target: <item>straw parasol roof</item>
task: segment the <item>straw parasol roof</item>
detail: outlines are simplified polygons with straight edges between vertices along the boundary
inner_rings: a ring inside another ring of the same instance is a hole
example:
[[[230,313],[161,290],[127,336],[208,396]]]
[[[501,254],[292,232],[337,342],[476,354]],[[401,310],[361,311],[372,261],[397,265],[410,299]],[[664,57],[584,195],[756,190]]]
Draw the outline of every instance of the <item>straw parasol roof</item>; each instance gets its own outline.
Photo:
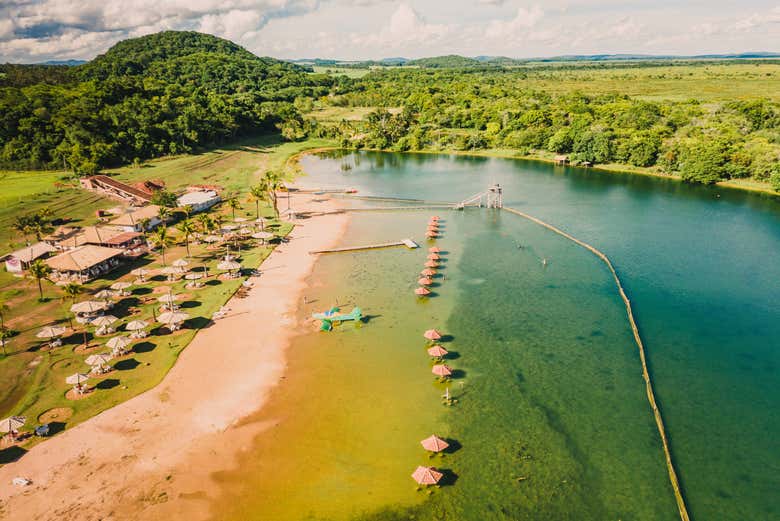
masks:
[[[175,302],[181,299],[181,295],[172,293],[167,293],[157,298],[158,302],[169,305],[171,305]]]
[[[75,304],[70,307],[70,311],[74,313],[93,313],[105,310],[107,306],[106,302],[102,301],[84,301]]]
[[[130,345],[132,341],[126,336],[117,336],[110,339],[106,344],[106,346],[113,350],[120,350]]]
[[[189,265],[189,262],[184,259],[178,259],[172,262],[172,266],[176,267],[181,268],[185,267]]]
[[[441,251],[439,247],[433,246],[434,247],[430,247],[428,250],[429,253],[441,253]]]
[[[428,260],[440,260],[441,256],[435,253],[429,253],[427,257]]]
[[[213,235],[209,235],[205,236],[201,239],[203,242],[210,243],[214,243],[219,242],[222,240],[219,236]]]
[[[435,435],[433,435],[425,439],[420,442],[424,449],[433,452],[440,452],[446,449],[449,445],[446,441],[440,438]]]
[[[437,215],[435,215],[430,217],[431,220],[435,220],[437,221],[441,218]]]
[[[241,264],[235,261],[222,261],[217,265],[217,269],[224,271],[232,271],[241,269]]]
[[[447,355],[448,351],[440,345],[435,345],[427,350],[428,356],[439,358]]]
[[[257,232],[251,235],[251,237],[255,239],[266,240],[270,239],[274,237],[273,233],[261,231],[262,232]]]
[[[132,283],[128,282],[120,281],[116,282],[109,287],[112,288],[110,289],[119,291],[127,289],[131,287]]]
[[[185,313],[181,312],[167,312],[159,315],[158,322],[166,325],[177,324],[189,319],[189,315]]]
[[[22,416],[12,416],[2,420],[0,420],[0,432],[5,433],[11,432],[16,430],[22,427],[26,422],[26,417]]]
[[[135,331],[145,329],[148,325],[147,321],[142,320],[134,320],[126,324],[125,329],[129,331]]]
[[[419,287],[414,291],[416,295],[421,296],[426,296],[430,294],[431,293],[427,288],[423,287]]]
[[[87,374],[81,373],[75,373],[65,378],[65,383],[72,385],[78,385],[88,380],[91,377]]]
[[[423,336],[427,339],[430,340],[440,340],[442,336],[440,332],[439,332],[435,329],[431,329],[426,331],[425,332]]]
[[[100,327],[107,326],[111,325],[118,320],[116,316],[110,315],[103,315],[105,316],[100,316],[91,321],[91,325]]]
[[[167,266],[167,267],[162,268],[161,273],[167,275],[173,275],[180,274],[184,272],[184,270],[182,267],[172,266]]]
[[[188,273],[183,277],[187,280],[197,280],[202,279],[204,275],[201,273]]]
[[[104,353],[105,354],[95,354],[88,356],[85,360],[85,364],[92,366],[100,366],[108,364],[112,358],[112,356]]]
[[[243,236],[249,236],[251,233],[252,235],[252,230],[250,228],[246,227],[243,227],[238,230],[238,233]]]
[[[104,289],[97,292],[94,296],[94,297],[99,299],[106,300],[113,298],[116,294],[114,292],[108,289]]]
[[[439,234],[435,231],[429,229],[426,233],[426,237],[431,238],[436,238],[438,235]]]
[[[56,338],[61,336],[66,332],[66,328],[61,326],[48,326],[41,329],[36,335],[37,338],[46,339]]]
[[[422,286],[428,286],[432,284],[433,284],[433,280],[427,277],[423,277],[423,278],[418,279],[418,284]]]
[[[430,268],[426,268],[420,272],[421,275],[426,277],[430,277],[431,276],[436,275],[437,272],[434,269]]]
[[[133,275],[142,277],[148,274],[149,274],[149,270],[148,270],[144,268],[137,268],[131,271],[132,276]]]
[[[244,217],[235,217],[237,218],[233,219],[233,222],[239,223],[248,221],[248,219]]]
[[[437,471],[432,467],[419,466],[411,476],[418,484],[425,485],[434,485],[438,483],[444,475]]]
[[[432,260],[428,260],[424,265],[425,267],[430,268],[437,268],[439,267],[439,263],[436,261]]]
[[[433,365],[432,372],[433,374],[440,377],[446,377],[451,375],[452,371],[447,365],[443,364]]]
[[[221,227],[221,230],[224,231],[231,231],[235,230],[239,228],[239,226],[237,225],[228,224]]]

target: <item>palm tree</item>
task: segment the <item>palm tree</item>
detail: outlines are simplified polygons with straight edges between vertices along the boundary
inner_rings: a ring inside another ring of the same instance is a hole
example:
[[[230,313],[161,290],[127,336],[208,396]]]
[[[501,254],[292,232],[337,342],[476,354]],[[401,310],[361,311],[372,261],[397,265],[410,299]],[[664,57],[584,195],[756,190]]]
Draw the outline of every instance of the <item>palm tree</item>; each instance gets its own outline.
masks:
[[[213,220],[207,213],[202,213],[196,216],[196,218],[201,228],[201,230],[204,234],[208,234],[211,229],[212,229],[213,225]]]
[[[81,284],[70,282],[62,287],[63,294],[62,299],[63,301],[70,300],[71,304],[75,304],[77,297],[85,290]],[[72,327],[72,321],[69,313],[68,316],[69,326]]]
[[[185,205],[180,208],[185,214],[187,219],[189,219],[194,210],[192,205]]]
[[[172,245],[173,241],[172,237],[168,235],[167,228],[161,226],[153,232],[150,240],[154,244],[160,247],[162,256],[162,261],[164,266],[166,265],[165,254],[165,250]]]
[[[268,171],[265,175],[261,183],[268,195],[273,207],[276,217],[279,218],[277,191],[283,187],[282,175],[280,173],[273,171]]]
[[[177,230],[183,234],[188,258],[190,256],[189,241],[191,235],[196,232],[195,227],[193,223],[190,219],[186,219],[177,224]]]
[[[229,207],[232,211],[232,216],[234,222],[236,217],[235,213],[237,209],[241,209],[242,207],[237,197],[233,196],[229,198],[227,202]]]
[[[266,200],[267,194],[262,184],[259,184],[254,186],[250,187],[250,199],[254,201],[256,206],[256,219],[260,219],[259,212],[259,207],[260,201]]]
[[[165,225],[167,220],[170,215],[170,209],[166,207],[162,206],[160,206],[158,210],[158,217],[163,225]]]
[[[39,301],[43,301],[42,280],[48,278],[52,271],[51,267],[46,264],[39,258],[30,264],[28,270],[31,276],[35,278],[37,282],[39,291]]]
[[[23,235],[26,243],[27,241],[27,237],[30,232],[30,218],[27,216],[16,216],[12,225],[12,228]]]
[[[149,218],[143,218],[139,220],[139,225],[145,241],[146,241],[147,236],[147,232],[151,223],[151,219]]]
[[[6,330],[4,323],[6,313],[11,309],[4,300],[0,300],[0,343],[2,346],[3,355],[5,356],[6,354],[5,344]]]

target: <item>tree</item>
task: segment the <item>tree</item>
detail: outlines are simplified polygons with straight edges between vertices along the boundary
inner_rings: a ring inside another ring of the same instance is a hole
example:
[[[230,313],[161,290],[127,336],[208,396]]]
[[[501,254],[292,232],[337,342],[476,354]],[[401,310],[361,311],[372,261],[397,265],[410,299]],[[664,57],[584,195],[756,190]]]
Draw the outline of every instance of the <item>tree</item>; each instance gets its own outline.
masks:
[[[166,265],[165,250],[173,244],[173,238],[168,235],[167,227],[161,226],[152,233],[150,240],[153,244],[157,246],[161,249],[162,261],[164,266]]]
[[[202,213],[198,215],[197,214],[196,218],[203,234],[208,234],[211,230],[214,224],[212,218],[207,213]]]
[[[774,190],[778,192],[780,192],[780,167],[777,167],[775,172],[770,176],[770,183]]]
[[[259,206],[260,202],[266,200],[267,194],[264,189],[262,184],[258,184],[251,187],[249,192],[250,194],[250,198],[255,202],[256,208],[256,219],[260,219],[259,212]]]
[[[281,189],[284,185],[282,180],[282,176],[279,172],[273,171],[268,171],[262,179],[260,185],[266,193],[271,202],[276,217],[279,218],[278,199],[277,191]]]
[[[189,241],[191,235],[196,231],[195,227],[193,223],[190,219],[186,219],[177,224],[177,230],[183,234],[188,258],[190,256]]]
[[[141,233],[142,233],[145,241],[147,238],[147,233],[149,229],[151,223],[151,219],[149,218],[143,218],[139,220],[139,225],[141,229]]]
[[[2,349],[4,357],[6,355],[5,342],[6,335],[5,334],[6,329],[5,324],[5,319],[6,315],[10,309],[8,305],[4,300],[0,300],[0,344],[2,344]]]
[[[43,301],[42,280],[47,279],[52,271],[51,267],[40,259],[38,259],[29,264],[28,270],[31,276],[36,279],[39,291],[39,301]]]
[[[232,217],[233,221],[235,221],[236,217],[235,213],[237,209],[241,209],[242,207],[237,197],[233,196],[228,199],[227,204],[228,202],[228,206],[232,211]]]
[[[166,222],[170,215],[170,210],[168,207],[164,206],[160,206],[158,210],[158,218],[159,218],[161,222],[163,227],[165,227]]]
[[[164,189],[154,191],[151,201],[153,205],[154,204],[163,207],[169,208],[173,208],[177,206],[177,199],[176,195]]]

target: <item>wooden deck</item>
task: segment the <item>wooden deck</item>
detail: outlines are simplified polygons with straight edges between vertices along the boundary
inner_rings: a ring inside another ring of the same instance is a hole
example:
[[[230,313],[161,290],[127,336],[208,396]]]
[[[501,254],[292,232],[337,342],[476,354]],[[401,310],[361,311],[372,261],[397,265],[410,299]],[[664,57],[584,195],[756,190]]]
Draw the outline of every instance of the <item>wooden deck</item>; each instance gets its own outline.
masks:
[[[354,246],[313,251],[309,252],[311,254],[337,253],[342,252],[348,252],[364,250],[388,248],[392,247],[405,246],[410,249],[414,249],[420,246],[411,239],[406,238],[396,242],[382,243],[358,246]]]

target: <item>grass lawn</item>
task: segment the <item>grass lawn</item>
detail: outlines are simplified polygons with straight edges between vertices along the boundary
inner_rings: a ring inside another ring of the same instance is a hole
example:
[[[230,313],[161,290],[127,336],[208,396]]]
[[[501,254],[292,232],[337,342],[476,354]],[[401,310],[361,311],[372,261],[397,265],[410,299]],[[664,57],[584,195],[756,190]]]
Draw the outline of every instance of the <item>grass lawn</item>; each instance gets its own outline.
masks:
[[[83,353],[83,327],[74,323],[75,332],[64,339],[64,346],[51,350],[45,349],[35,335],[42,326],[50,324],[68,325],[70,301],[63,301],[61,288],[47,281],[43,282],[45,300],[39,303],[37,285],[33,279],[15,277],[3,270],[0,274],[0,297],[8,303],[10,311],[6,313],[6,325],[20,334],[7,341],[7,355],[0,357],[0,417],[16,414],[26,416],[28,429],[46,421],[62,422],[72,426],[110,407],[155,386],[171,368],[179,354],[215,311],[227,301],[245,279],[219,280],[212,276],[204,288],[192,290],[184,289],[184,280],[169,284],[162,276],[132,288],[132,295],[121,300],[110,313],[118,316],[120,325],[137,318],[152,320],[152,311],[161,305],[155,299],[166,286],[185,296],[181,307],[192,317],[185,329],[171,335],[150,325],[151,337],[137,343],[134,352],[111,363],[117,368],[109,374],[89,381],[97,389],[82,400],[69,400],[64,394],[71,388],[64,381],[65,376],[90,369],[83,361],[88,355],[108,351],[103,345],[110,337],[92,338],[92,327],[88,331],[92,348]],[[298,143],[277,143],[267,137],[238,145],[192,155],[152,161],[138,169],[126,168],[115,171],[122,180],[164,179],[173,190],[191,184],[209,183],[218,184],[242,195],[266,169],[288,169],[288,159],[304,150],[332,145],[331,141],[315,140]],[[102,198],[75,188],[68,188],[57,191],[41,192],[0,211],[0,219],[9,222],[20,212],[30,212],[45,205],[53,206],[55,216],[79,217],[81,224],[94,224],[94,208],[117,206],[117,201]],[[88,300],[93,294],[118,280],[135,281],[129,272],[140,265],[152,269],[161,267],[161,256],[154,254],[133,263],[126,264],[102,278],[84,285],[85,293],[76,300]],[[205,245],[191,245],[190,266],[208,266],[212,275],[225,249],[207,249]],[[270,252],[272,247],[247,240],[241,250],[241,263],[244,268],[257,267]],[[277,234],[286,235],[292,228],[291,224],[273,221],[273,210],[266,204],[260,204],[260,212]],[[242,208],[235,215],[255,220],[256,205],[241,197]],[[180,239],[175,246],[165,251],[168,263],[187,254]],[[232,211],[222,205],[212,211],[224,215],[227,222],[232,218]],[[0,464],[15,456],[13,450],[0,450]],[[53,419],[41,414],[61,408],[67,413]],[[30,440],[22,447],[27,447],[38,440]],[[176,237],[178,233],[172,226],[170,232]]]
[[[332,66],[313,66],[314,73],[327,74],[334,76],[346,76],[350,78],[359,78],[371,72],[369,68],[355,68]]]

